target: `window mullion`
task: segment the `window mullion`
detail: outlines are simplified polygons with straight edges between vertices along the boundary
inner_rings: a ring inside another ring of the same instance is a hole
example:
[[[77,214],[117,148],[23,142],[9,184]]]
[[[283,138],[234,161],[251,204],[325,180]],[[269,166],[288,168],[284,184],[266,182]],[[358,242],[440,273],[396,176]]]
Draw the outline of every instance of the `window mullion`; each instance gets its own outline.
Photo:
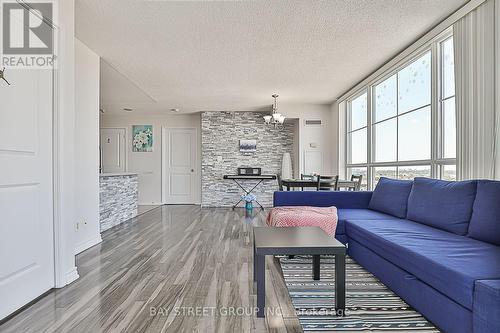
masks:
[[[435,162],[441,154],[442,132],[440,129],[440,107],[439,102],[441,94],[440,91],[441,84],[440,80],[441,76],[441,67],[439,64],[439,53],[437,41],[431,45],[431,148],[431,177],[437,178],[439,173],[438,166]]]
[[[452,96],[445,97],[441,97],[440,102],[444,102],[450,99],[455,98],[455,95],[450,95]]]
[[[350,130],[350,119],[349,121],[350,115],[351,103],[347,101],[345,108],[345,113],[346,111],[345,118],[345,127],[346,131],[345,136],[345,145],[346,145],[344,153],[344,160],[346,165],[347,165],[352,162],[351,161],[351,149],[352,149],[351,145],[349,132]]]
[[[399,73],[397,73],[396,76],[396,110],[397,114],[396,121],[396,161],[400,162],[399,161],[399,119],[400,114],[399,109]],[[396,166],[396,178],[398,178],[398,169]]]
[[[373,140],[372,135],[372,116],[373,104],[372,91],[373,87],[369,86],[367,90],[367,166],[369,166],[372,162],[373,153],[372,150],[374,145],[372,144]],[[370,169],[371,168],[367,167],[367,189],[371,189],[371,183],[369,180],[371,176]]]

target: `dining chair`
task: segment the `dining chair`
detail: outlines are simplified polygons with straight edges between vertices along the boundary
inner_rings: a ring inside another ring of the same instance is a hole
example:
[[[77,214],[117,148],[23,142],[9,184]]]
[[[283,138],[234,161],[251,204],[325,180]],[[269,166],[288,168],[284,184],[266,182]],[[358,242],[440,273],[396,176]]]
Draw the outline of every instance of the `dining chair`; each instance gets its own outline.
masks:
[[[301,180],[312,180],[310,181],[314,180],[314,177],[316,176],[311,175],[301,174]],[[304,191],[304,187],[301,187],[301,190]]]
[[[279,191],[283,191],[283,187],[281,175],[280,174],[276,174],[277,179],[278,189]]]
[[[339,177],[338,175],[334,176],[322,176],[318,175],[318,181],[317,190],[320,191],[337,191],[338,189],[338,181]]]
[[[355,181],[357,182],[354,188],[352,189],[355,191],[360,191],[363,177],[363,175],[351,175],[351,181]]]

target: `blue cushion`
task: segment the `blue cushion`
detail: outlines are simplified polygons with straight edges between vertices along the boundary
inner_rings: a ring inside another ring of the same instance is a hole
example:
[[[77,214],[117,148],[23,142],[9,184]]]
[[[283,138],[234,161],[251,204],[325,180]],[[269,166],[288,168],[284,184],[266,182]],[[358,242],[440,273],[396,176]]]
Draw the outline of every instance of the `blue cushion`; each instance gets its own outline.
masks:
[[[473,311],[474,315],[473,320],[473,332],[500,332],[500,279],[496,280],[484,280],[476,281],[475,287],[474,304]]]
[[[368,208],[368,204],[372,195],[372,192],[366,191],[279,191],[274,193],[274,206],[306,206],[325,207],[334,206],[338,208],[345,208],[364,209]]]
[[[476,181],[462,181],[456,182],[418,177],[414,179],[413,186],[408,199],[408,206],[407,219],[419,222],[460,235],[466,235],[472,212],[472,208],[476,193]]]
[[[353,259],[380,279],[382,282],[427,319],[436,325],[442,332],[465,333],[469,333],[473,332],[472,325],[472,312],[417,278],[381,257],[374,252],[352,239],[349,239],[348,253]],[[476,305],[476,297],[474,303],[474,308]],[[484,332],[480,330],[475,332]]]
[[[346,244],[348,243],[348,239],[346,235],[344,234],[337,234],[336,232],[335,237],[335,238],[341,242],[341,243]]]
[[[409,180],[399,180],[381,177],[374,191],[369,204],[369,208],[401,218],[405,218],[407,213],[407,209],[408,197],[411,190],[413,182]]]
[[[473,211],[468,231],[468,236],[480,240],[494,244],[500,245],[500,181],[479,180],[477,184],[477,192],[475,201],[473,207]]]
[[[338,209],[338,222],[336,232],[336,234],[345,234],[345,224],[347,220],[377,220],[398,219],[390,215],[371,210],[367,209]]]
[[[408,272],[468,309],[472,309],[474,285],[475,281],[481,279],[500,279],[500,247],[487,243],[437,229],[416,222],[400,219],[402,220],[385,220],[357,221],[349,220],[346,224],[346,230],[348,237],[365,246],[382,257]]]

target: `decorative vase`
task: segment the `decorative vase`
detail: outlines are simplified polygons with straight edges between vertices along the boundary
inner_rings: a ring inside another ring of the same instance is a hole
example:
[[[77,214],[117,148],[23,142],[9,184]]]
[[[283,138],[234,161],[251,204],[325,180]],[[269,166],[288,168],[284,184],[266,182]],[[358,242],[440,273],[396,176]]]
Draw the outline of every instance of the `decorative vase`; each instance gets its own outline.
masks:
[[[284,153],[282,159],[281,179],[286,179],[293,178],[292,160],[291,159],[290,153]]]
[[[245,207],[247,210],[251,210],[253,209],[253,205],[251,201],[247,201],[245,205]]]

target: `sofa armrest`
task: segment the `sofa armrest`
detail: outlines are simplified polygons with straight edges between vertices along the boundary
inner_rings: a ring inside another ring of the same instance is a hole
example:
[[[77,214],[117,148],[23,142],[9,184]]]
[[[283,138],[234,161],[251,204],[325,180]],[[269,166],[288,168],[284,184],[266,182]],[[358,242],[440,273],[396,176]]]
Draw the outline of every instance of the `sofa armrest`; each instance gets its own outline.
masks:
[[[494,280],[479,280],[475,281],[473,308],[473,328],[474,332],[489,333],[500,332],[500,279],[496,279]]]
[[[341,209],[345,208],[358,209],[367,209],[373,192],[365,191],[285,191],[280,191],[278,192],[274,192],[274,206],[307,206],[324,207],[335,206]]]

